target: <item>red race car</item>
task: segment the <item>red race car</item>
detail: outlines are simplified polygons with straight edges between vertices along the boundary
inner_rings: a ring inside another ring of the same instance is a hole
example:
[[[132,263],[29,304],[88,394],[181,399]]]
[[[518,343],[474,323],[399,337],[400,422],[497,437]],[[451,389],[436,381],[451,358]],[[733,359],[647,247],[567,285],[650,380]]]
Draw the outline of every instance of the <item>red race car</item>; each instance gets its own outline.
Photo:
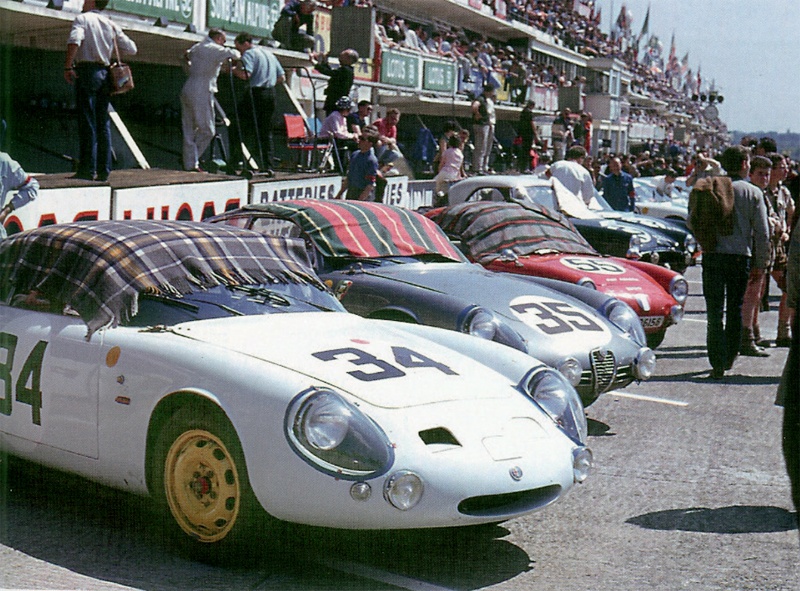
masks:
[[[535,204],[488,202],[466,202],[427,213],[461,248],[470,259],[493,271],[532,275],[562,280],[593,288],[626,302],[638,313],[646,333],[649,347],[654,348],[661,343],[669,326],[677,323],[684,315],[683,305],[688,294],[688,282],[678,273],[653,264],[602,255],[595,251],[563,215]]]

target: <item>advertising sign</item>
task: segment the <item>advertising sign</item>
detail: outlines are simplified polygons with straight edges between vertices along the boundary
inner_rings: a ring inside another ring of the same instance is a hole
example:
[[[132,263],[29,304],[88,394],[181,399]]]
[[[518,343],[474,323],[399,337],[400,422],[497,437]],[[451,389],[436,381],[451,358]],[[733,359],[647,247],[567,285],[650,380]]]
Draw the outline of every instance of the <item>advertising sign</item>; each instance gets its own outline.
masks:
[[[342,186],[342,178],[338,176],[325,176],[283,181],[275,181],[251,184],[251,190],[250,203],[263,203],[296,199],[335,199]]]
[[[112,196],[112,217],[117,220],[128,219],[181,220],[190,221],[200,221],[208,217],[242,205],[241,201],[246,198],[248,182],[245,178],[226,181],[184,184],[180,185],[140,187],[115,189]]]
[[[419,57],[394,51],[385,51],[382,53],[381,74],[381,83],[406,87],[417,87],[419,84]]]
[[[279,0],[207,0],[207,23],[209,28],[215,27],[234,32],[246,32],[256,36],[271,38],[272,30],[279,17],[282,4]]]
[[[111,195],[111,189],[106,185],[96,187],[79,187],[51,189],[40,189],[37,198],[10,214],[3,223],[9,234],[46,225],[79,221],[102,220],[109,220],[111,211],[110,205]]]
[[[456,65],[451,62],[446,62],[438,60],[423,60],[423,89],[427,90],[451,92],[455,91],[456,71]]]
[[[194,15],[194,8],[195,0],[110,0],[108,8],[121,12],[151,17],[163,17],[170,21],[185,23],[191,23]]]

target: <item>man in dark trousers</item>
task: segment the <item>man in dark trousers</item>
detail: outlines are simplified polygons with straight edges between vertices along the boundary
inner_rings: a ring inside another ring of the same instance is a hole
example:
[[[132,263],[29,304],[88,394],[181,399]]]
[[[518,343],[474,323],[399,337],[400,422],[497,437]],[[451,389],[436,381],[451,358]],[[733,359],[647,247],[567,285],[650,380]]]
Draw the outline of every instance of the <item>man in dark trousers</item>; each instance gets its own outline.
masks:
[[[324,105],[326,116],[331,114],[336,108],[336,102],[343,96],[349,96],[354,80],[354,65],[359,61],[359,55],[357,51],[353,49],[345,49],[339,55],[339,59],[340,67],[334,68],[328,64],[326,56],[320,54],[317,56],[312,56],[312,61],[316,70],[325,75],[330,77],[326,91],[326,99]]]
[[[703,220],[692,214],[702,206],[695,194],[701,184],[696,185],[690,198],[689,213],[693,231],[700,230],[703,236],[711,236],[700,241],[703,248],[702,279],[707,311],[707,349],[711,367],[710,378],[721,379],[732,366],[739,352],[742,330],[742,309],[745,291],[750,275],[762,274],[769,260],[769,235],[766,209],[761,190],[746,180],[750,170],[749,154],[742,145],[727,147],[720,160],[729,177],[705,179],[720,184],[720,200],[729,204],[730,214],[704,222],[706,227],[694,228]]]
[[[285,82],[285,72],[276,57],[263,46],[253,44],[252,36],[247,33],[240,33],[235,39],[235,47],[242,54],[241,65],[234,68],[233,73],[239,78],[246,81],[252,94],[252,105],[246,97],[241,103],[239,110],[240,114],[254,115],[256,119],[255,123],[263,155],[262,170],[272,177],[272,156],[273,152],[272,137],[272,120],[275,107],[276,93],[276,85]],[[234,147],[239,145],[234,141]]]
[[[111,145],[111,128],[108,110],[110,99],[110,90],[108,66],[115,60],[115,43],[121,55],[134,55],[137,51],[136,45],[117,24],[100,12],[108,5],[108,0],[84,0],[82,14],[75,18],[68,38],[64,74],[65,81],[75,86],[80,152],[78,169],[75,177],[87,180],[107,181],[112,162]]]
[[[295,51],[308,52],[312,51],[315,43],[314,36],[314,11],[316,7],[316,0],[289,0],[281,10],[280,16],[274,27],[272,34],[273,38],[280,43],[283,48]],[[301,29],[305,25],[305,32]]]

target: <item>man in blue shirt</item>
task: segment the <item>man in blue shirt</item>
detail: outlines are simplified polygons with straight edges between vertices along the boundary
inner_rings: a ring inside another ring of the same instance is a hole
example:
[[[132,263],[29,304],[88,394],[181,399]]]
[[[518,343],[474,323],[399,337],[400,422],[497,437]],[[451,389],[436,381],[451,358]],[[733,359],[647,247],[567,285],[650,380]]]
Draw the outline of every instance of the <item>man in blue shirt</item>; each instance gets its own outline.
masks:
[[[347,188],[346,200],[375,201],[374,191],[378,167],[378,161],[374,151],[374,147],[378,140],[378,136],[376,132],[370,129],[365,129],[360,135],[358,139],[359,150],[353,155],[349,165],[347,177]]]
[[[603,182],[603,196],[613,209],[620,211],[634,211],[635,207],[635,193],[632,176],[622,170],[621,160],[615,156],[608,162],[608,173]]]
[[[235,47],[242,54],[241,65],[234,68],[233,73],[239,78],[246,81],[249,85],[253,104],[243,100],[239,110],[240,115],[245,114],[256,117],[258,136],[263,152],[262,170],[272,177],[273,173],[272,166],[273,145],[272,140],[272,119],[275,108],[276,92],[276,85],[285,82],[285,71],[275,56],[263,46],[253,44],[252,36],[246,33],[240,33],[235,40]],[[238,148],[238,142],[234,142],[233,148]]]

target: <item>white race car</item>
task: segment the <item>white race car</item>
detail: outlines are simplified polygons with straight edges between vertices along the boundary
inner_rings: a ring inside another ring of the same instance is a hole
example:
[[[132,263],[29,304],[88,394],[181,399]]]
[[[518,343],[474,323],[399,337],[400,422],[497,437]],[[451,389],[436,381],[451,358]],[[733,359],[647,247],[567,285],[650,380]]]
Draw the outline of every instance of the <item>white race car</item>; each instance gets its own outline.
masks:
[[[178,536],[202,557],[239,544],[260,515],[299,523],[344,528],[384,529],[453,526],[502,521],[547,506],[586,478],[592,462],[583,407],[576,392],[559,373],[506,346],[441,329],[365,319],[347,313],[313,273],[301,242],[218,225],[151,221],[111,221],[48,226],[0,240],[0,442],[3,451],[115,487],[156,497]]]

